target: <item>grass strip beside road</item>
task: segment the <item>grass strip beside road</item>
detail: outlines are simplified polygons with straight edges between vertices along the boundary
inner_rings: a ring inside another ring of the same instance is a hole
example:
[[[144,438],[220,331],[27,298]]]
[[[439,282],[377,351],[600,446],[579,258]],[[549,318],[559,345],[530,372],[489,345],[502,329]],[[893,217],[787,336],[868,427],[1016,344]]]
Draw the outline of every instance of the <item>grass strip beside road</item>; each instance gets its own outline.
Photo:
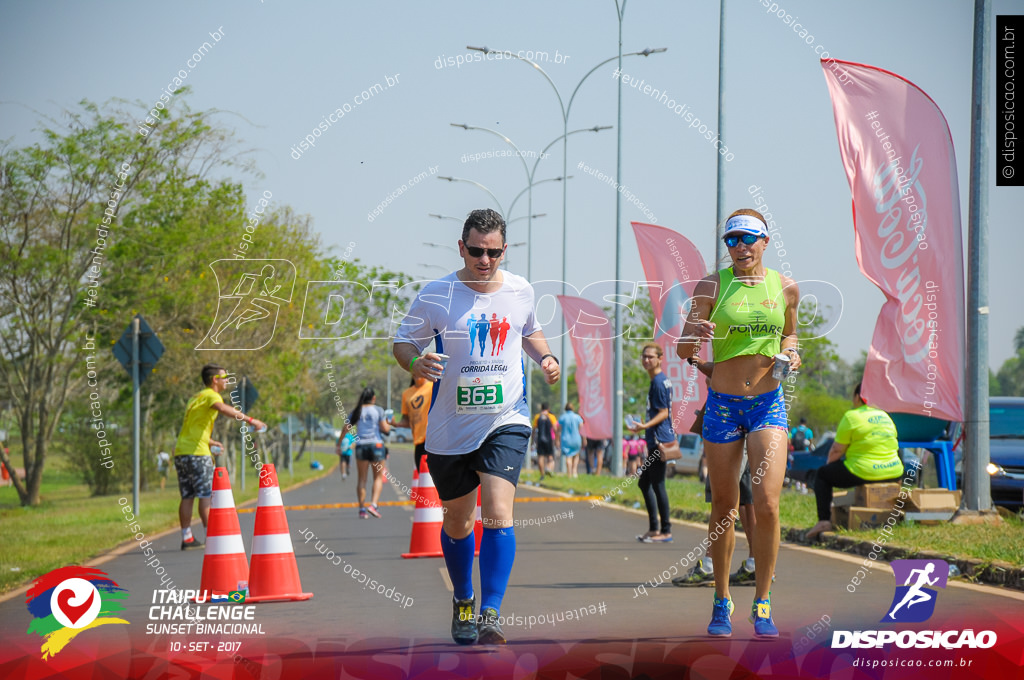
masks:
[[[1000,525],[982,525],[960,526],[947,523],[930,526],[913,523],[901,523],[896,526],[886,545],[916,552],[932,552],[955,557],[1005,562],[1018,567],[1024,567],[1024,522],[1018,517],[1010,517]],[[635,478],[617,479],[582,475],[571,480],[562,475],[546,476],[540,486],[559,491],[598,496],[613,495],[608,501],[631,507],[638,503],[640,509],[646,509]],[[708,521],[710,504],[704,502],[704,485],[692,476],[676,477],[666,480],[672,517],[703,523]],[[803,494],[787,488],[780,497],[780,521],[783,533],[792,528],[803,530],[812,526],[816,521],[814,494]],[[837,534],[864,541],[876,541],[879,535],[879,529],[856,531],[838,529]],[[522,481],[538,482],[538,472],[523,472]]]
[[[28,508],[21,507],[15,490],[11,487],[0,488],[0,538],[4,549],[0,550],[0,593],[9,592],[37,577],[61,566],[80,565],[112,549],[131,537],[118,499],[125,498],[131,505],[132,495],[130,489],[117,495],[91,496],[88,488],[77,475],[56,470],[45,476],[41,486],[41,502],[39,506]],[[163,491],[158,488],[140,493],[141,513],[137,521],[148,539],[168,529],[178,527],[178,507],[180,499],[175,476],[172,472]],[[332,469],[312,470],[308,454],[293,465],[294,475],[289,475],[285,467],[277,472],[282,488],[330,474]],[[245,492],[241,492],[237,483],[233,483],[233,495],[237,506],[258,496],[258,482],[254,471],[248,470]],[[319,453],[318,457],[327,467],[336,464],[337,456]],[[192,516],[198,520],[197,506]]]
[[[895,526],[888,544],[916,552],[932,552],[962,558],[973,558],[988,562],[1005,562],[1017,567],[1024,567],[1024,522],[1018,516],[1005,518],[1001,525],[956,525],[949,523],[927,526],[915,523],[900,523]],[[838,530],[839,535],[870,542],[876,541],[880,532],[878,528],[859,531]]]

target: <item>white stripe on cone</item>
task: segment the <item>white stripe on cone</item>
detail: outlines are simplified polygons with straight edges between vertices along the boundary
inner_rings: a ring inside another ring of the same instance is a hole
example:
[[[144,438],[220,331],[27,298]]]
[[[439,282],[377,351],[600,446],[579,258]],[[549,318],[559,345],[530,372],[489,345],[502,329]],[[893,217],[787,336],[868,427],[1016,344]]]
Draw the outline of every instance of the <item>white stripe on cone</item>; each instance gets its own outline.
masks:
[[[417,488],[419,489],[432,488],[435,486],[433,482],[432,478],[429,472],[420,472],[419,480]]]
[[[442,523],[444,516],[443,508],[439,507],[428,507],[424,508],[415,508],[413,519],[414,523]]]
[[[242,538],[240,534],[233,535],[211,536],[207,536],[205,547],[205,555],[245,554]]]
[[[212,493],[212,498],[211,509],[223,509],[227,508],[234,509],[235,505],[233,499],[232,489],[228,488],[223,490],[214,490]]]
[[[255,535],[253,539],[252,555],[267,554],[294,553],[291,539],[288,533],[282,534]]]
[[[279,486],[275,486],[271,487],[263,487],[259,489],[258,496],[258,507],[283,506],[281,494]]]

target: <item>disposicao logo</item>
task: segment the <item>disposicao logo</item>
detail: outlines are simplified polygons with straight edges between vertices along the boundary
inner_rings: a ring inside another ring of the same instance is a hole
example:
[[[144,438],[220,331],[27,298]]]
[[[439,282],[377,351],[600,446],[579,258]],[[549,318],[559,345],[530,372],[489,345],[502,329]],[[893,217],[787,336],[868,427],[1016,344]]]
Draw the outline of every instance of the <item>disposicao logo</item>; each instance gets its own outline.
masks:
[[[128,597],[128,592],[107,576],[105,572],[94,568],[69,566],[56,569],[36,579],[26,596],[27,607],[33,618],[26,633],[39,635],[45,638],[41,648],[42,660],[56,655],[81,632],[106,624],[129,624],[125,619],[100,616],[124,610],[119,600]]]
[[[947,562],[940,560],[894,560],[891,564],[896,582],[894,596],[881,623],[918,623],[928,620],[934,613],[938,592],[934,587],[945,589],[947,583],[949,567]],[[897,630],[833,631],[831,648],[880,648],[893,643],[900,648],[942,648],[947,649],[970,648],[990,648],[997,642],[996,632],[987,630],[976,633],[971,629],[964,630]]]
[[[937,597],[937,591],[925,586],[933,586],[945,589],[948,576],[948,564],[941,560],[896,560],[891,563],[897,584],[894,596],[888,612],[881,622],[890,622],[894,621],[908,623],[925,621],[933,615]]]

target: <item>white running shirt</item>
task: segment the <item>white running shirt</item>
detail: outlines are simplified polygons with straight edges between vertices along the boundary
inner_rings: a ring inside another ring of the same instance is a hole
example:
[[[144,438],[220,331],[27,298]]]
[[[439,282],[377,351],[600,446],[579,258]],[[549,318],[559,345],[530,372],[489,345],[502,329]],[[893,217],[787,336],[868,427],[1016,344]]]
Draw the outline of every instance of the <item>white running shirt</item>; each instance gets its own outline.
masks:
[[[520,424],[529,427],[522,358],[522,337],[542,330],[534,315],[534,290],[526,278],[504,271],[502,288],[495,293],[478,293],[462,283],[454,273],[423,286],[395,336],[395,343],[410,343],[421,352],[434,340],[433,351],[450,357],[441,379],[434,384],[426,434],[426,449],[432,453],[446,455],[465,454],[476,450],[491,432],[504,425]]]

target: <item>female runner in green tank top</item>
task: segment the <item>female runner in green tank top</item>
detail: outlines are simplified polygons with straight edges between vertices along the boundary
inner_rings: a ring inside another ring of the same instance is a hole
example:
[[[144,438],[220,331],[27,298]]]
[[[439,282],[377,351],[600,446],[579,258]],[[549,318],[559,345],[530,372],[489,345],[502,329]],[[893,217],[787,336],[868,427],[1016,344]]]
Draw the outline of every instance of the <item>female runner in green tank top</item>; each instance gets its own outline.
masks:
[[[799,292],[794,280],[764,266],[763,257],[769,241],[766,222],[759,212],[747,208],[734,212],[727,221],[724,237],[733,266],[705,277],[697,284],[677,352],[680,357],[697,364],[711,379],[703,432],[712,499],[709,533],[715,576],[713,615],[707,632],[713,636],[731,636],[731,614],[734,609],[729,590],[729,572],[735,544],[734,521],[745,441],[753,482],[753,503],[757,528],[752,545],[756,566],[756,591],[750,618],[756,637],[778,637],[772,616],[770,593],[780,538],[778,507],[786,469],[788,424],[780,380],[771,377],[776,353],[788,354],[791,372],[800,367],[796,333]],[[712,341],[714,368],[695,360],[702,340]]]

